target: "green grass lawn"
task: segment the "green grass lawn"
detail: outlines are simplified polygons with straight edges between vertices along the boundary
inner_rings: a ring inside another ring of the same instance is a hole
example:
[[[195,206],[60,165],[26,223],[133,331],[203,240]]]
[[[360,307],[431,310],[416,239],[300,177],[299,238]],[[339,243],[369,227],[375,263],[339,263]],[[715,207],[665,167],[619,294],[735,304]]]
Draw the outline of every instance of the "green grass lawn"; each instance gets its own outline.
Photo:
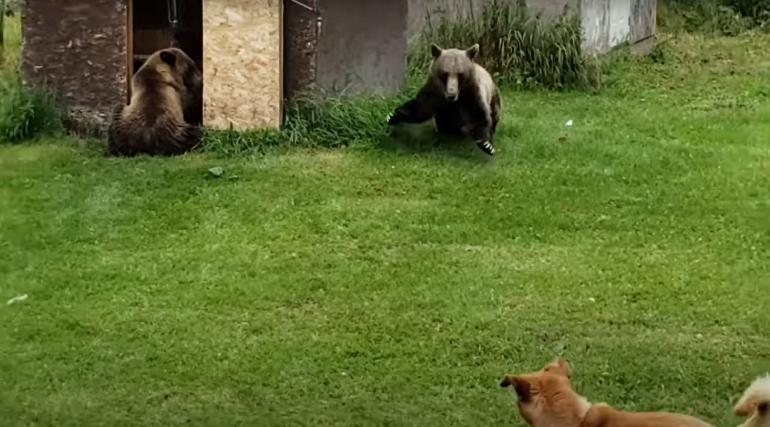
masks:
[[[171,159],[107,159],[88,144],[68,139],[0,146],[0,425],[522,425],[511,396],[497,385],[502,373],[535,370],[558,354],[573,362],[576,389],[590,398],[632,410],[674,410],[699,415],[722,427],[739,424],[729,411],[733,400],[754,377],[770,367],[770,36],[747,35],[735,39],[682,37],[667,44],[657,60],[621,60],[611,68],[608,84],[600,94],[507,92],[497,159],[488,162],[474,147],[417,149],[396,137],[340,150],[273,149],[264,155],[236,157],[204,152]],[[206,171],[220,165],[226,174],[217,180]],[[30,298],[9,306],[3,302],[22,293]]]

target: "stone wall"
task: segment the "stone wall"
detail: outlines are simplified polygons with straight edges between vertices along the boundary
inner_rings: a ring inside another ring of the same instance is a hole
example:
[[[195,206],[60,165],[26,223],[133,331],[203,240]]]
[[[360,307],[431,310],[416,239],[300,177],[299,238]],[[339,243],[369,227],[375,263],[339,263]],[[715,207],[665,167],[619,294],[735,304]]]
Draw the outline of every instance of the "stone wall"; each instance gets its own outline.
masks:
[[[126,101],[127,56],[126,51],[127,25],[125,0],[27,0],[27,7],[23,15],[23,38],[22,73],[27,82],[47,88],[67,105],[76,121],[103,129],[115,107]]]

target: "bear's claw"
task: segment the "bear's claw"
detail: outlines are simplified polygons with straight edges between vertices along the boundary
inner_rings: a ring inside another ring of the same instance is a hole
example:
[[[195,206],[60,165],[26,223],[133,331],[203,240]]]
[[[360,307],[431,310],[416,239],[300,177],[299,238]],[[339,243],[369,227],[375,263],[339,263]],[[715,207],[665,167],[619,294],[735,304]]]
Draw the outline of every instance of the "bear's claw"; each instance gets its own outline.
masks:
[[[488,141],[480,141],[482,142],[477,142],[477,146],[488,155],[493,156],[495,155],[496,151],[493,145]]]

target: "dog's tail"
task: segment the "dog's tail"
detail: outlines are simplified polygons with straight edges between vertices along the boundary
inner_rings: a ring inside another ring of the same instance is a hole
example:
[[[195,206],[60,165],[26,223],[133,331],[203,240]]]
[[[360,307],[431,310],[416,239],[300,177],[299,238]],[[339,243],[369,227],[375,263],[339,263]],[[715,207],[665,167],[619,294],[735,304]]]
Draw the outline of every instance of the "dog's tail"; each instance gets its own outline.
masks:
[[[770,375],[769,375],[755,380],[744,393],[734,408],[735,415],[745,417],[755,415],[760,418],[767,417],[770,405]]]

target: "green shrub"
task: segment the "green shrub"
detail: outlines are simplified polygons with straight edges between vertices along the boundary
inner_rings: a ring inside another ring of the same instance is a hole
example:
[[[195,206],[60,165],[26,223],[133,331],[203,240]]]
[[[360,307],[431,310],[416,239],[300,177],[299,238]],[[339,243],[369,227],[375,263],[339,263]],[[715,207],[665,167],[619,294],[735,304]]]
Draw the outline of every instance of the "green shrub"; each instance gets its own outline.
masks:
[[[750,30],[766,26],[770,21],[770,0],[667,0],[660,3],[658,9],[658,20],[660,27],[670,31],[678,31],[715,33],[730,36],[734,36]]]
[[[758,23],[762,23],[767,22],[770,14],[770,0],[723,0],[724,4],[732,8],[739,13],[744,16],[752,18]]]
[[[429,23],[412,47],[409,55],[410,75],[423,75],[430,62],[429,45],[435,43],[445,48],[453,47],[463,48],[478,42],[481,52],[479,62],[505,84],[526,88],[541,87],[551,89],[599,86],[601,81],[601,68],[598,60],[589,57],[583,52],[581,26],[579,17],[570,15],[551,19],[542,19],[530,16],[524,1],[513,3],[494,0],[485,6],[480,15],[476,16],[471,14],[454,19],[443,18],[435,22],[428,16]]]
[[[15,142],[31,138],[37,135],[57,133],[63,130],[63,115],[59,106],[50,96],[39,90],[25,86],[15,70],[5,70],[0,73],[0,142]]]

